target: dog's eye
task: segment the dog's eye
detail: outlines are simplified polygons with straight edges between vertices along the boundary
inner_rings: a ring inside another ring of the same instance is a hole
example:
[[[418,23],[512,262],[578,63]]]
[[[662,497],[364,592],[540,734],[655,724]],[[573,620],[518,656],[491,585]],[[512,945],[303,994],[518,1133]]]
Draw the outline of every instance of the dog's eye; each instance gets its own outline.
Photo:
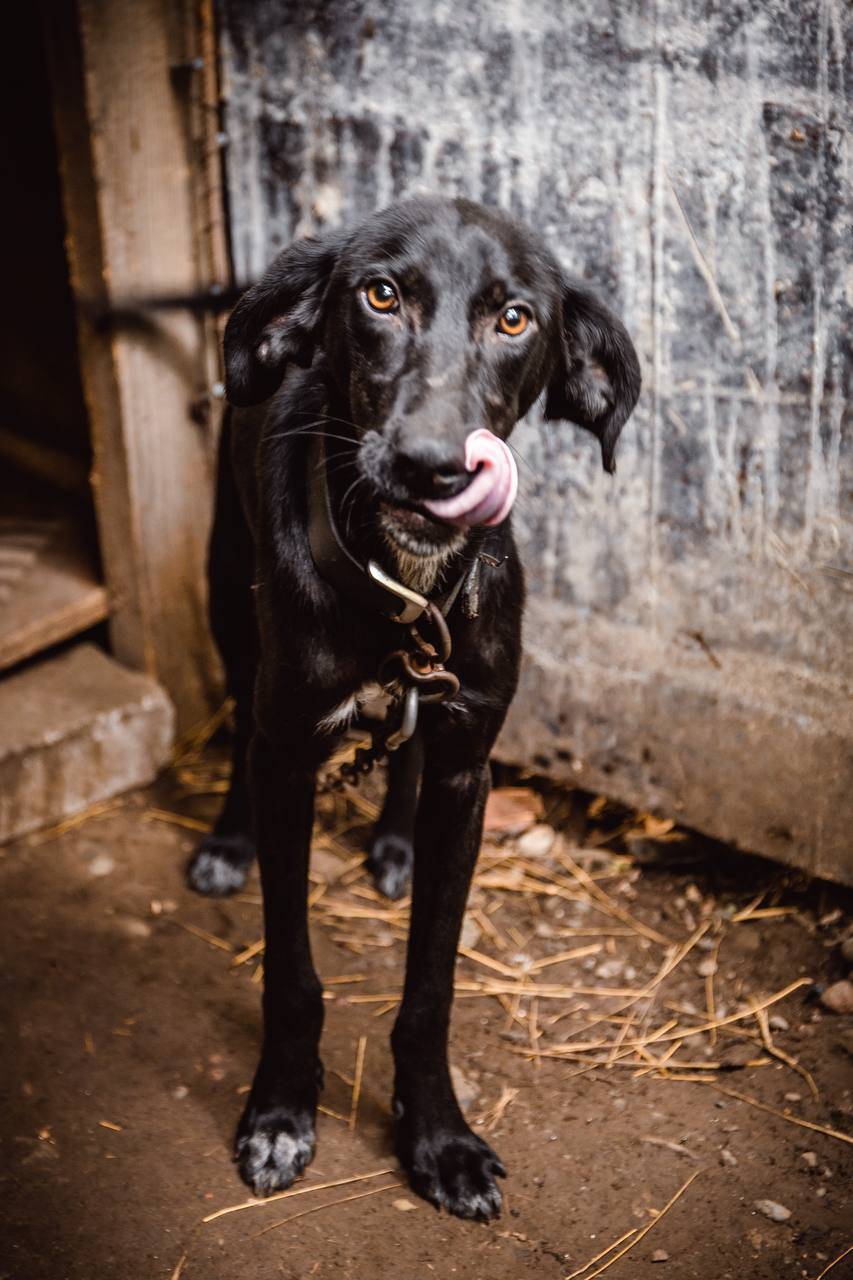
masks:
[[[386,313],[396,310],[399,305],[398,295],[393,285],[386,280],[376,280],[365,289],[365,296],[369,305],[373,310]]]
[[[511,337],[520,336],[527,328],[530,322],[531,316],[526,310],[516,305],[512,305],[506,308],[499,318],[497,327],[500,332]]]

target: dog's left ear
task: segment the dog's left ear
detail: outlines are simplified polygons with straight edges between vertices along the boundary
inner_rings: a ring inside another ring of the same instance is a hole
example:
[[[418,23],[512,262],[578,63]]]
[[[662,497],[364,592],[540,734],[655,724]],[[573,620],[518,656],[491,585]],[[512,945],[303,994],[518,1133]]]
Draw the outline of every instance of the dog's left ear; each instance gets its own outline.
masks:
[[[545,416],[548,420],[565,419],[585,427],[599,438],[604,469],[611,473],[615,470],[614,453],[619,434],[637,401],[641,385],[640,367],[634,346],[623,324],[592,292],[579,282],[564,280],[562,294],[561,337],[558,359],[546,392]]]
[[[289,362],[308,368],[312,361],[321,329],[323,299],[334,267],[346,240],[344,232],[334,231],[296,242],[276,257],[261,279],[240,298],[226,325],[224,340],[227,399],[235,406],[246,407],[267,400],[279,387]]]

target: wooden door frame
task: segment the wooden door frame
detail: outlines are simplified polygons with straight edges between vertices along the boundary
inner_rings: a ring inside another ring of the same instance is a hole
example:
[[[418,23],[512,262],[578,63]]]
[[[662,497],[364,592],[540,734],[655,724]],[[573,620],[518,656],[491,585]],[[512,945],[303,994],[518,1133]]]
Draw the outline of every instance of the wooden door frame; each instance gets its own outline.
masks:
[[[212,0],[44,0],[42,11],[52,81],[71,282],[77,303],[79,356],[94,453],[92,481],[110,609],[110,634],[114,654],[128,665],[157,677],[172,697],[183,729],[205,716],[219,695],[218,669],[207,625],[205,564],[221,403],[216,394],[220,378],[218,325],[185,311],[141,315],[137,324],[104,325],[103,313],[119,302],[159,294],[190,293],[229,281],[220,169],[217,52]]]

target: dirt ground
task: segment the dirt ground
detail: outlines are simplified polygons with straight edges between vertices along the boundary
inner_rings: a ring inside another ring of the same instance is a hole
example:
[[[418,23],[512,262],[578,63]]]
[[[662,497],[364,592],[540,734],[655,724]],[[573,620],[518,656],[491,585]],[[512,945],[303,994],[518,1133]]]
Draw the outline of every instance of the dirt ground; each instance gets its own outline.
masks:
[[[257,880],[235,900],[202,900],[183,888],[182,868],[197,832],[213,810],[222,775],[218,757],[206,755],[150,792],[135,794],[59,834],[37,837],[2,850],[3,1145],[0,1280],[266,1279],[407,1280],[430,1277],[482,1280],[592,1276],[626,1246],[607,1273],[615,1279],[819,1277],[853,1242],[851,1223],[853,1084],[851,1019],[825,1010],[820,992],[845,973],[838,943],[849,933],[849,894],[805,883],[794,874],[574,793],[545,792],[542,820],[520,837],[496,829],[486,843],[465,929],[452,1041],[456,1079],[469,1115],[509,1168],[503,1217],[489,1226],[440,1216],[408,1190],[391,1154],[389,1033],[402,974],[405,907],[376,900],[359,865],[371,805],[326,804],[318,826],[312,891],[316,963],[327,985],[326,1080],[316,1159],[294,1197],[265,1202],[204,1222],[209,1214],[250,1200],[229,1159],[231,1137],[253,1068],[259,1031],[258,957],[241,955],[261,934]],[[497,827],[529,826],[524,794]],[[350,1122],[360,1038],[365,1056],[354,1126]],[[755,1207],[768,1199],[791,1214],[777,1222]],[[853,1252],[832,1268],[832,1280],[853,1276]],[[809,979],[761,1012],[750,1010],[801,979]]]

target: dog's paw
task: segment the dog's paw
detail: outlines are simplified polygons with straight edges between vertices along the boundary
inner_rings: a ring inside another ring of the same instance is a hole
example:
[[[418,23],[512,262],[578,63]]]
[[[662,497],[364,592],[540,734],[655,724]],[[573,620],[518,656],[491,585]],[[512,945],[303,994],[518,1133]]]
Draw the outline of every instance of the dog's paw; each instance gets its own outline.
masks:
[[[411,1139],[401,1130],[398,1134],[397,1151],[414,1191],[434,1205],[462,1218],[490,1221],[500,1215],[502,1196],[495,1179],[506,1176],[506,1170],[495,1152],[481,1139],[466,1127],[442,1130]]]
[[[313,1118],[309,1112],[292,1112],[281,1107],[267,1112],[257,1112],[251,1105],[243,1115],[235,1141],[235,1157],[242,1178],[257,1196],[266,1196],[289,1187],[304,1170],[313,1157],[315,1149],[315,1131]]]
[[[377,890],[389,899],[397,900],[405,894],[409,884],[413,862],[413,849],[410,841],[394,833],[377,834],[374,840],[368,859],[367,864]]]
[[[255,853],[253,842],[247,835],[218,835],[212,834],[203,840],[188,864],[186,875],[188,886],[204,896],[226,896],[238,892],[244,887]]]

